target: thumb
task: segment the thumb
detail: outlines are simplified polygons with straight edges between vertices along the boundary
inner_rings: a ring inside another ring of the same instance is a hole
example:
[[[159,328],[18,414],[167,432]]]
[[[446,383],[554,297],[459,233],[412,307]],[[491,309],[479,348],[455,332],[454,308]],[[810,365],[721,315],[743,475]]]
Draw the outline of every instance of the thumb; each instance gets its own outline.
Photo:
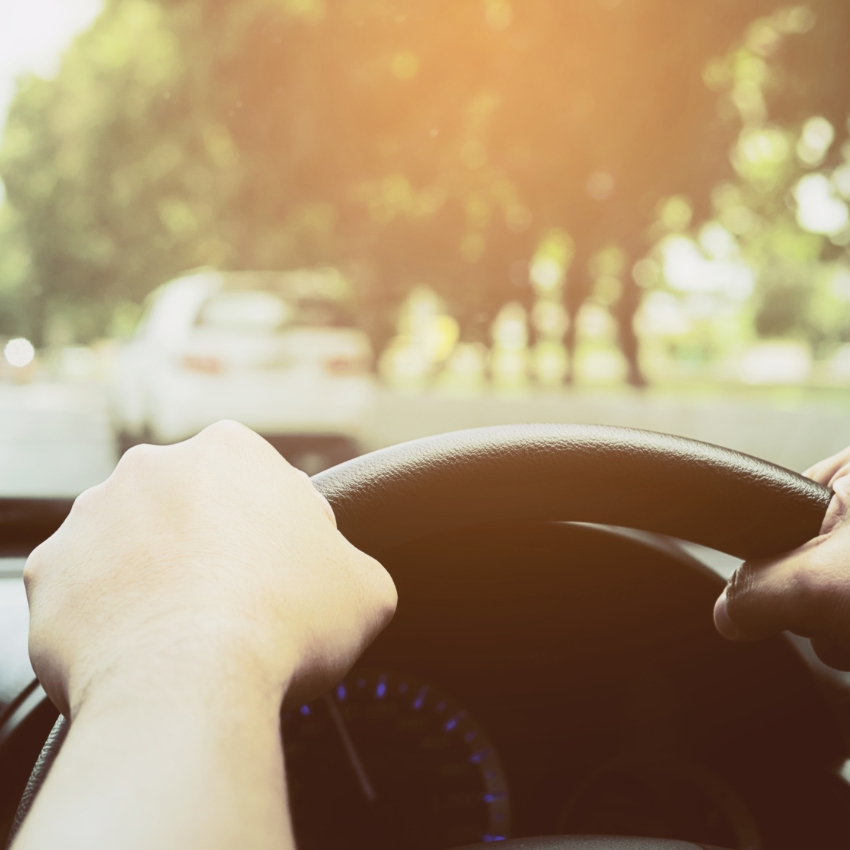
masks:
[[[785,630],[809,636],[817,628],[817,618],[812,602],[813,590],[808,566],[812,556],[811,542],[778,558],[747,561],[735,572],[714,607],[714,623],[720,634],[731,640],[759,640]]]
[[[850,670],[850,524],[840,521],[827,532],[779,558],[745,562],[736,572],[715,605],[714,618],[718,631],[730,640],[756,640],[787,630],[812,639],[813,649],[824,663],[839,670]]]
[[[850,595],[850,486],[850,475],[838,481],[821,526],[820,535],[797,548],[774,558],[747,561],[735,572],[715,605],[714,620],[718,631],[730,640],[757,640],[787,629],[806,636],[815,635],[826,626],[824,596]],[[834,459],[828,459],[821,464],[828,464]]]

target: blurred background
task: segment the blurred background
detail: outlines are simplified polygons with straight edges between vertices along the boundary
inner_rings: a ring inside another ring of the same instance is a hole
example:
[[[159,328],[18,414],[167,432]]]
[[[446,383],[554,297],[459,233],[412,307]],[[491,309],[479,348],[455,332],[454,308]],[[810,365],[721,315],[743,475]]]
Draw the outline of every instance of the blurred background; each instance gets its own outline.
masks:
[[[793,5],[771,0],[189,0],[33,0],[3,4],[0,32],[0,494],[71,495],[107,476],[121,451],[138,441],[178,441],[223,416],[244,421],[310,473],[365,450],[443,430],[509,422],[573,421],[644,427],[721,443],[798,469],[850,443],[850,3],[835,0]]]

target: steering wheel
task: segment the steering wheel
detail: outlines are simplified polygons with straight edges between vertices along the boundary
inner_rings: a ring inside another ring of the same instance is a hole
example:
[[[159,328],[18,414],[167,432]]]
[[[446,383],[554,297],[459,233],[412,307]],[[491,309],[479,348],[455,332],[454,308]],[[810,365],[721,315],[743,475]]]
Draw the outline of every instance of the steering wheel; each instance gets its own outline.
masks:
[[[383,551],[401,543],[438,532],[485,522],[512,521],[577,521],[629,527],[659,533],[698,543],[744,559],[768,557],[796,547],[818,534],[832,492],[806,478],[756,458],[708,444],[651,432],[599,426],[527,425],[474,429],[418,440],[365,455],[314,476],[313,482],[332,504],[340,531],[356,546],[379,559]],[[661,839],[571,836],[513,840],[501,846],[515,850],[691,850],[701,845]],[[66,727],[61,717],[46,743],[31,776],[11,831],[14,837],[61,744]]]

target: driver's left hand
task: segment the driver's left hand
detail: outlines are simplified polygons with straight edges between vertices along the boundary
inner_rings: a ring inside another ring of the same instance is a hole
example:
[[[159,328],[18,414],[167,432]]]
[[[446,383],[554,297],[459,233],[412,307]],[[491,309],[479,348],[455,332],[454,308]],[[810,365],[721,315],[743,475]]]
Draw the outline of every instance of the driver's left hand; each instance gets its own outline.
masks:
[[[189,440],[173,446],[139,446],[126,453],[108,480],[79,496],[63,526],[29,556],[24,573],[31,611],[30,656],[37,675],[53,702],[72,718],[90,698],[107,690],[149,699],[160,689],[187,694],[216,686],[224,672],[241,680],[244,692],[261,689],[279,704],[285,692],[295,700],[313,696],[342,676],[391,617],[397,600],[393,582],[381,565],[348,543],[336,528],[332,510],[303,474],[291,467],[266,441],[237,423],[221,422]]]

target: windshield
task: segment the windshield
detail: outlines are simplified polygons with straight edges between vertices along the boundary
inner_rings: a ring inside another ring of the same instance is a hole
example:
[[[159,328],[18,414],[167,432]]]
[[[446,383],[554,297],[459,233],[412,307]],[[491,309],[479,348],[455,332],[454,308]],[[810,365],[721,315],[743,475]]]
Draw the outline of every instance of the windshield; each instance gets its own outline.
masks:
[[[67,497],[103,480],[129,446],[185,440],[220,418],[238,419],[268,439],[292,462],[310,473],[375,448],[442,431],[513,422],[580,422],[648,428],[730,446],[799,470],[850,443],[850,49],[850,6],[842,0],[790,3],[773,0],[533,0],[428,0],[232,0],[31,0],[0,11],[0,413],[0,494]]]

